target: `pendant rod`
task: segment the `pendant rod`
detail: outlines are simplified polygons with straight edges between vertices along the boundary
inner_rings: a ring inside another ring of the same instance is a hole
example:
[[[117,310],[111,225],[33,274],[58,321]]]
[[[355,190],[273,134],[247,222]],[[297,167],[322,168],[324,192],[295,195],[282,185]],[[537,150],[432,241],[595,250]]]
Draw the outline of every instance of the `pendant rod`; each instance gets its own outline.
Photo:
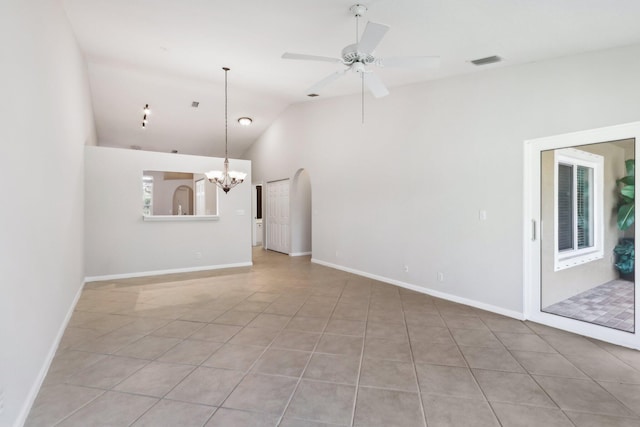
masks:
[[[225,159],[228,164],[228,83],[227,78],[230,68],[226,67],[222,67],[225,72]]]

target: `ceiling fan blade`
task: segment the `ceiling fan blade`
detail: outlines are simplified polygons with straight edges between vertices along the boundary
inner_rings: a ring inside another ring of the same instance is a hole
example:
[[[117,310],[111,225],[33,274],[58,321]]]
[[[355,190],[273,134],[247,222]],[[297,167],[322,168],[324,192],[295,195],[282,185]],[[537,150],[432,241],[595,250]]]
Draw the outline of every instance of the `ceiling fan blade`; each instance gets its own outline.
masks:
[[[342,59],[321,56],[309,55],[304,54],[290,53],[286,52],[282,56],[283,59],[306,60],[317,61],[337,63],[343,63]]]
[[[363,75],[364,82],[366,86],[370,91],[374,97],[378,98],[383,97],[389,94],[388,90],[382,81],[378,76],[371,72],[364,72]]]
[[[390,28],[389,26],[382,24],[372,22],[368,22],[360,40],[358,44],[358,51],[365,53],[371,54],[379,44],[386,33]]]
[[[440,66],[441,59],[437,56],[417,56],[413,57],[395,57],[377,60],[376,62],[379,67],[394,67],[417,68],[436,68]]]
[[[350,68],[336,72],[331,74],[318,82],[307,90],[307,94],[316,94],[323,88],[345,74],[349,69]]]

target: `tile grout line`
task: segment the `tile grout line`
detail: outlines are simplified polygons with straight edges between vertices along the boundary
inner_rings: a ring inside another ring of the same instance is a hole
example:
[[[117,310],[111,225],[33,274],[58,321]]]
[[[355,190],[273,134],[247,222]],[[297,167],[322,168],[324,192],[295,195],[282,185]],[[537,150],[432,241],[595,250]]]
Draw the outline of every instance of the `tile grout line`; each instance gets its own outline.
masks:
[[[355,420],[357,401],[359,391],[362,368],[366,343],[367,334],[367,330],[369,322],[369,314],[371,307],[371,300],[373,293],[373,282],[369,286],[367,312],[364,320],[365,324],[359,364],[356,379],[354,399],[352,409],[351,418],[349,426],[353,427]]]
[[[58,425],[69,418],[76,413],[96,400],[108,392],[110,390],[99,389],[104,391],[102,393],[98,395],[93,399],[92,399],[73,411],[63,417],[54,424],[54,427]]]
[[[566,420],[575,426],[575,424],[571,418],[567,415],[565,411],[560,405],[537,380],[532,373],[527,370],[518,359],[514,356],[513,351],[505,346],[505,349],[510,355],[522,368],[525,372],[551,401],[556,405],[558,410],[562,413]],[[525,325],[534,335],[541,339],[555,350],[557,355],[559,355],[576,369],[584,374],[588,378],[593,380],[591,377],[576,366],[563,354],[558,351],[552,344],[548,342],[534,330]],[[567,378],[563,377],[548,375],[542,375],[538,374],[538,376],[544,377],[561,378]],[[534,405],[526,405],[524,406],[539,407]],[[488,403],[493,407],[491,402]],[[548,354],[554,354],[553,352]]]
[[[584,338],[588,340],[594,344],[599,348],[603,350],[615,358],[626,366],[630,368],[635,371],[640,373],[640,369],[634,367],[634,366],[630,365],[624,360],[614,353],[613,353],[607,349],[607,348],[600,345],[597,343],[603,342],[602,341],[583,336]],[[634,350],[636,351],[640,351],[640,350]],[[612,345],[614,344],[610,344],[608,345]],[[609,343],[604,343],[607,344]]]
[[[547,342],[544,338],[545,337],[532,330],[540,338],[554,349],[560,356],[577,370],[585,375],[590,380],[617,402],[625,408],[627,408],[636,418],[640,417],[640,414],[636,414],[634,410],[630,408],[615,396],[607,390],[593,377],[577,366],[562,353],[555,348],[552,343]],[[527,369],[523,367],[532,379],[558,407],[567,418],[573,423],[573,422],[562,407],[552,398],[537,380]],[[567,378],[549,375],[544,375],[538,374],[536,375],[541,377],[562,378]],[[570,379],[585,381],[587,379],[574,378]],[[603,347],[597,346],[599,348],[606,351]],[[587,337],[581,336],[583,338],[587,339]],[[596,412],[592,414],[598,415]],[[507,349],[511,353],[511,351]]]
[[[139,360],[143,360],[147,362],[146,364],[139,369],[124,378],[119,382],[108,389],[102,394],[100,396],[106,394],[106,392],[110,391],[118,393],[132,394],[132,395],[148,397],[157,399],[157,401],[152,405],[144,411],[134,420],[128,425],[132,425],[136,422],[147,413],[161,401],[168,394],[179,384],[197,368],[197,366],[190,365],[186,364],[176,364],[182,366],[188,366],[192,367],[191,371],[184,376],[186,377],[183,378],[161,397],[153,396],[146,395],[113,390],[113,388],[125,381],[129,378],[149,365],[157,360],[158,357],[160,357],[172,349],[186,340],[189,336],[193,335],[196,331],[195,331],[189,335],[185,338],[178,338],[181,340],[169,349],[168,349],[159,356],[151,360],[147,359],[141,359],[133,357],[121,356],[115,354],[107,354],[117,357],[121,357]],[[154,329],[148,332],[141,338],[131,343],[124,346],[116,351],[119,351],[128,346],[136,343],[148,336],[155,336],[152,333],[180,319],[161,319],[170,321],[166,324]],[[66,420],[70,416],[79,411],[82,408],[79,408],[71,414],[65,418]],[[122,326],[123,327],[116,329],[118,330],[134,322],[134,321]],[[164,362],[156,362],[158,363],[166,363]],[[146,317],[141,317],[142,320]]]
[[[547,391],[538,381],[531,372],[524,367],[517,359],[513,354],[512,351],[507,348],[507,350],[512,357],[518,362],[529,376],[535,383],[545,394],[558,408],[566,418],[575,426],[575,424],[571,418],[567,415],[565,411],[560,405]],[[535,331],[533,329],[529,328],[535,335],[544,341],[548,345],[552,347],[557,353],[561,357],[578,371],[584,374],[587,378],[592,379],[589,375],[584,372],[568,359],[567,359],[565,355],[559,352],[554,346]],[[565,378],[567,377],[562,377],[546,375],[538,375],[539,376],[558,378]]]
[[[90,401],[68,414],[57,422],[56,425],[62,422],[109,391],[113,391],[113,388],[148,365],[153,362],[146,359],[133,358],[124,356],[119,356],[114,353],[97,353],[84,350],[77,350],[70,347],[63,350],[66,351],[74,351],[92,354],[98,354],[106,357],[108,356],[121,357],[139,360],[143,360],[147,362],[144,366],[127,376],[121,381],[108,389],[83,385],[76,385],[67,382],[67,379],[89,368],[104,359],[104,358],[97,360],[79,371],[71,375],[62,382],[62,384],[90,388],[100,390],[104,391],[103,392]],[[139,319],[138,317],[130,322],[117,328],[114,330],[93,338],[93,339],[104,336],[110,333],[115,332],[129,325]],[[115,351],[120,351],[121,349],[139,341],[153,332],[165,326],[163,325],[148,332],[139,339],[129,344],[123,345],[125,346]],[[106,316],[113,315],[120,315],[115,313],[100,313]],[[88,329],[95,330],[90,328],[83,328]],[[145,413],[150,409],[150,407]]]
[[[484,390],[480,385],[479,382],[462,350],[461,350],[460,346],[451,333],[451,329],[443,317],[443,321],[458,351],[462,357],[476,385],[482,394],[494,417],[500,426],[504,426],[502,422],[497,415],[486,394]],[[502,343],[495,335],[492,330],[488,326],[480,316],[476,316],[488,329],[491,333],[500,343],[506,349]],[[436,307],[441,317],[442,315],[439,308],[436,303]],[[516,362],[520,365],[517,359]],[[521,366],[523,370],[525,369]]]
[[[279,336],[281,332],[285,330],[287,326],[308,300],[310,295],[306,295],[304,301],[283,327],[282,327],[278,333],[251,364],[243,374],[242,378],[238,382],[229,392],[219,405],[215,405],[216,408],[203,425],[208,423],[220,409],[224,407],[224,404],[237,388],[251,372],[254,367],[260,359],[271,347],[277,336]],[[247,324],[235,334],[227,340],[224,344],[228,342],[239,333],[247,328],[249,324]],[[263,311],[256,316],[256,318],[262,314],[266,314],[281,315],[274,313],[266,313]],[[265,310],[275,302],[275,301],[266,306]],[[212,354],[213,356],[219,349]],[[202,364],[198,365],[202,367]]]
[[[225,344],[246,327],[246,324],[225,342],[202,361],[200,364],[196,365],[177,363],[171,363],[182,366],[188,366],[192,368],[185,376],[166,392],[163,396],[159,397],[144,395],[143,396],[158,398],[157,402],[137,417],[130,425],[132,425],[140,419],[161,401],[197,369],[210,357],[214,354]],[[154,359],[150,363],[156,361],[157,358],[162,356],[175,347],[189,339],[193,335],[200,330],[206,327],[206,325],[215,324],[211,322],[204,322],[183,320],[179,317],[170,321],[165,325],[151,332],[146,336],[151,336],[152,333],[176,321],[187,321],[195,323],[204,323],[204,326],[192,332],[184,338],[181,338],[181,341]],[[212,320],[213,321],[227,312],[233,310],[233,308],[257,292],[254,292],[243,300],[234,305]],[[205,422],[203,425],[207,423],[210,418],[217,412],[220,406],[218,405],[203,405],[215,408],[210,417]],[[180,400],[170,399],[166,399],[174,401],[193,404],[195,402],[185,402]],[[216,341],[200,340],[196,341],[209,342],[214,342]],[[263,313],[264,312],[259,312],[254,318]],[[157,362],[160,363],[170,363],[168,362]],[[131,374],[128,378],[135,374]]]
[[[407,335],[407,339],[409,346],[409,350],[411,361],[413,368],[414,378],[415,378],[418,391],[418,396],[420,408],[425,427],[429,426],[428,425],[426,411],[424,407],[424,403],[422,397],[422,392],[416,366],[415,359],[413,353],[413,348],[409,332],[409,327],[407,323],[403,297],[402,299],[402,292],[400,295],[403,318]],[[440,319],[441,317],[439,313]]]
[[[109,392],[128,394],[158,399],[154,404],[145,411],[137,418],[132,422],[134,423],[150,410],[198,367],[186,364],[179,364],[182,366],[187,366],[192,367],[191,371],[180,381],[161,397],[126,392],[114,390],[114,388],[152,363],[171,349],[183,342],[197,331],[195,331],[185,338],[180,338],[180,341],[157,357],[153,359],[146,359],[117,355],[116,353],[126,347],[134,344],[149,336],[154,332],[175,321],[181,320],[180,318],[172,319],[148,317],[144,316],[127,316],[116,311],[116,313],[99,313],[105,316],[118,316],[135,317],[132,321],[127,323],[112,330],[99,335],[90,339],[100,338],[122,329],[140,319],[155,319],[168,320],[167,324],[146,332],[138,339],[130,343],[125,344],[111,353],[99,353],[83,350],[75,349],[71,347],[63,349],[66,351],[76,351],[85,353],[102,355],[106,357],[111,356],[138,360],[146,362],[145,364],[107,389],[96,387],[92,387],[68,383],[66,378],[61,384],[90,388],[104,391],[91,400],[65,416],[56,423],[56,425],[67,419],[100,397]],[[69,377],[77,374],[91,367],[101,361],[99,360],[82,369]],[[82,328],[93,330],[97,332],[102,332],[91,328]],[[194,322],[197,323],[205,323],[209,324],[209,322]]]
[[[316,349],[323,337],[337,306],[348,283],[348,279],[347,278],[338,297],[337,298],[332,310],[328,317],[326,322],[321,332],[319,337],[311,351],[310,356],[297,380],[296,384],[287,401],[282,413],[279,417],[277,421],[276,426],[280,426],[297,390],[312,359]]]

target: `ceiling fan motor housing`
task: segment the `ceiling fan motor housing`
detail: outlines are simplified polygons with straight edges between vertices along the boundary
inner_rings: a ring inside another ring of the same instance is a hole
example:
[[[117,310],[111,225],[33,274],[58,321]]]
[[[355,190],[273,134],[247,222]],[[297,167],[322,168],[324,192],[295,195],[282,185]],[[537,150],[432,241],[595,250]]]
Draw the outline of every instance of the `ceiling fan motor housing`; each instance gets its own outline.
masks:
[[[345,64],[350,65],[359,62],[366,65],[370,64],[375,62],[375,58],[370,54],[357,51],[358,45],[356,44],[352,44],[345,47],[342,51],[342,58]]]

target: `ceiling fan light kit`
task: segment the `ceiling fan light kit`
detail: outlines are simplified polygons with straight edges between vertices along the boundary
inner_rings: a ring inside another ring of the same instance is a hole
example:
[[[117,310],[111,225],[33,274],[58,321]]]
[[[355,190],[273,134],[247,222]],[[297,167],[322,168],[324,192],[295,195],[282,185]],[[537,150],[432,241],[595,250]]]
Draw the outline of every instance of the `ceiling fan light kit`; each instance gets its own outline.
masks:
[[[247,174],[243,172],[233,171],[229,171],[228,146],[228,89],[227,74],[230,69],[226,67],[221,68],[225,71],[225,157],[223,171],[211,171],[204,173],[210,182],[214,183],[226,193],[235,186],[242,183],[246,177]]]

